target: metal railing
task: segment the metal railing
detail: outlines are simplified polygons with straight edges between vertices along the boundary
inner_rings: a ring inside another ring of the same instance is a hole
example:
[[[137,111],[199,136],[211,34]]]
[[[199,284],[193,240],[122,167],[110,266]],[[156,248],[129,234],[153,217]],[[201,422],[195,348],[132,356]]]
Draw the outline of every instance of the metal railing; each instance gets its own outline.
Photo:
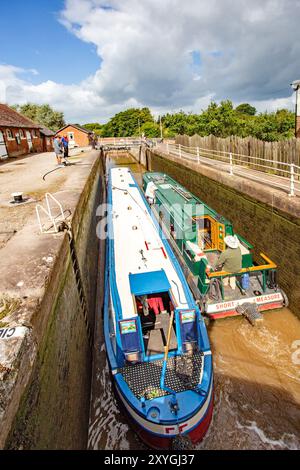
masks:
[[[165,150],[167,154],[175,155],[182,159],[218,167],[218,168],[228,172],[231,176],[235,175],[249,178],[283,189],[288,192],[288,196],[293,196],[300,195],[300,166],[293,163],[286,163],[263,158],[240,154],[232,152],[212,150],[199,147],[189,147],[179,144],[173,144],[167,143],[165,144],[157,144],[157,147]]]
[[[145,141],[139,138],[128,138],[130,137],[119,138],[115,137],[117,138],[99,138],[98,141],[98,145],[105,146],[119,146],[123,145],[124,146],[140,145]]]
[[[41,204],[36,204],[36,211],[38,222],[40,229],[40,233],[59,233],[59,225],[58,227],[59,222],[65,221],[65,217],[62,205],[60,203],[51,193],[46,193],[45,197],[47,208],[46,210]],[[50,220],[51,226],[50,228],[46,228],[41,219],[41,212],[47,216],[47,221]],[[59,215],[53,215],[50,203],[50,198],[59,209]],[[51,227],[53,228],[50,232]]]

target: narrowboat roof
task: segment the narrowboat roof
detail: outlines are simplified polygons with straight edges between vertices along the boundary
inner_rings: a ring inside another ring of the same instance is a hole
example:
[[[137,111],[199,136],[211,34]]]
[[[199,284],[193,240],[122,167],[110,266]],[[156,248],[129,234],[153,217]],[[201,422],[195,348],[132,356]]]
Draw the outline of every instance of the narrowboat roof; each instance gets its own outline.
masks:
[[[144,289],[154,292],[163,292],[166,288],[171,286],[173,295],[179,309],[190,308],[187,291],[188,287],[184,284],[185,280],[181,278],[170,257],[147,206],[142,194],[129,169],[124,167],[110,169],[109,201],[112,205],[109,227],[109,243],[113,244],[115,280],[115,294],[119,301],[113,303],[119,311],[115,313],[120,318],[131,318],[137,315],[134,303],[134,295],[142,295],[146,293]],[[142,280],[144,285],[142,289]]]
[[[187,217],[208,215],[224,224],[232,226],[232,224],[222,216],[208,206],[201,200],[169,176],[164,173],[153,172],[149,173],[145,173],[143,176],[145,183],[153,181],[159,193],[159,197],[164,204],[172,207],[174,213],[180,216],[182,221],[182,209],[184,205],[189,205],[195,208],[192,213],[188,213]]]

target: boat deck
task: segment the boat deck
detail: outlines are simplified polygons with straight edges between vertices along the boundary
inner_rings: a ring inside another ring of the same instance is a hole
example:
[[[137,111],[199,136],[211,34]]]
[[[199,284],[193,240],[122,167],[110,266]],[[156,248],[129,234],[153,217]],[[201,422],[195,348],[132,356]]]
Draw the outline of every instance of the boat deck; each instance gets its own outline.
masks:
[[[266,292],[263,292],[263,277],[261,273],[259,273],[250,276],[249,283],[249,288],[243,291],[237,285],[235,290],[232,290],[231,287],[227,286],[224,287],[224,300],[237,300],[244,299],[247,297],[252,297],[256,295],[262,295],[274,293],[273,289],[266,288]],[[212,252],[207,253],[207,257],[211,265],[216,264],[218,257],[218,253]],[[208,298],[208,304],[217,302],[213,299]],[[235,275],[238,282],[239,280],[239,275]],[[195,279],[196,283],[198,280],[196,277]],[[259,292],[259,294],[255,294],[255,292]]]
[[[149,362],[145,362],[133,365],[129,365],[119,369],[129,387],[137,398],[145,397],[147,399],[153,398],[154,393],[156,398],[170,394],[160,388],[160,381],[163,364],[163,359]],[[203,352],[196,351],[191,355],[186,356],[169,357],[165,381],[165,385],[178,393],[187,390],[192,390],[197,387],[201,380],[203,369]]]

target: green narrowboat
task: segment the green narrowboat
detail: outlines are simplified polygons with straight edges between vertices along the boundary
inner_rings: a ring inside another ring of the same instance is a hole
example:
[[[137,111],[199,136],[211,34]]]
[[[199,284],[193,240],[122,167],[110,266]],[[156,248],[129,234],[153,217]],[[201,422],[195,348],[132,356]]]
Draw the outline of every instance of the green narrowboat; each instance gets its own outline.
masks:
[[[258,265],[253,258],[253,246],[242,237],[234,232],[231,222],[215,211],[169,176],[162,173],[148,172],[143,175],[143,190],[155,216],[159,221],[162,232],[168,238],[175,253],[183,268],[191,288],[200,305],[202,313],[214,319],[243,314],[243,306],[253,306],[257,312],[280,308],[287,306],[288,302],[286,295],[277,285],[277,266],[264,253],[260,253],[263,263]],[[234,239],[240,249],[241,255],[241,269],[237,272],[227,272],[218,267],[219,257],[226,249],[225,239]]]

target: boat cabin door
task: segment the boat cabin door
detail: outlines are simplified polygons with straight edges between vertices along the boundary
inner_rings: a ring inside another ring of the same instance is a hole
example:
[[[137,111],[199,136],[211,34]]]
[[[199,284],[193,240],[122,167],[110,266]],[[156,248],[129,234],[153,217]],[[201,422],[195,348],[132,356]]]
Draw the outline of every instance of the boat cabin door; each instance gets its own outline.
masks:
[[[225,248],[224,242],[225,232],[225,226],[216,220],[209,216],[197,217],[197,222],[198,226],[197,230],[198,242],[200,248],[204,250],[214,250],[223,251]]]

